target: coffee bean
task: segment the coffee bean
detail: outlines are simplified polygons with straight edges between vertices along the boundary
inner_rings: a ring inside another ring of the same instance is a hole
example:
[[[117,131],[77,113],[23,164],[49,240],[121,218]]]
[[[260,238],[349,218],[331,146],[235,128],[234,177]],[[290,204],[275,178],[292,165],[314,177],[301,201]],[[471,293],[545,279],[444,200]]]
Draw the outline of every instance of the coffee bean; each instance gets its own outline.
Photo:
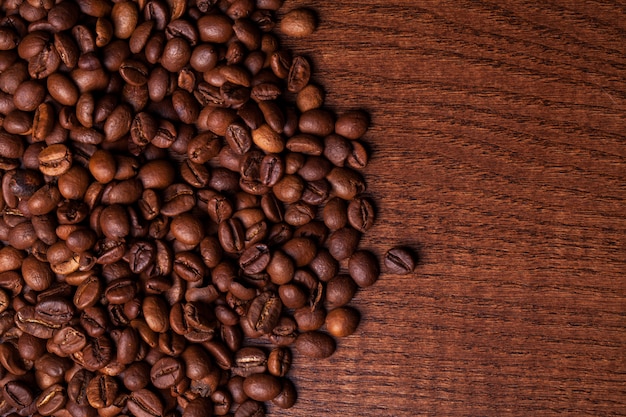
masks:
[[[351,200],[365,191],[366,187],[365,183],[361,176],[356,172],[347,168],[335,167],[328,174],[326,178],[331,185],[332,191],[335,195],[345,200]]]
[[[128,366],[124,371],[122,375],[122,381],[124,385],[129,391],[134,392],[144,388],[150,383],[150,365],[143,361],[139,362],[135,362]]]
[[[305,37],[311,35],[315,30],[317,25],[317,21],[315,13],[309,9],[301,8],[297,8],[287,13],[282,19],[280,25],[280,30],[288,36],[297,37]]]
[[[254,329],[262,333],[266,334],[271,332],[278,322],[278,321],[282,307],[282,303],[276,294],[269,292],[264,292],[255,298],[250,305],[247,318]]]
[[[359,250],[350,256],[348,267],[350,275],[356,284],[360,287],[367,287],[373,285],[379,277],[379,266],[378,261],[374,255],[371,252],[363,250]]]
[[[277,347],[272,350],[269,355],[267,365],[269,373],[273,375],[278,377],[282,377],[286,375],[291,367],[292,361],[292,355],[291,351],[287,348],[281,347]]]
[[[213,405],[210,399],[202,397],[197,397],[189,402],[186,406],[184,411],[182,415],[184,417],[211,417],[213,414],[212,409]]]
[[[321,87],[315,84],[309,83],[300,90],[297,95],[296,102],[298,109],[302,112],[306,112],[306,111],[321,107],[323,105],[325,97],[324,93]]]
[[[352,151],[345,162],[351,167],[357,169],[362,169],[366,167],[368,163],[369,157],[368,152],[365,146],[358,140],[354,140],[351,144],[352,144]]]
[[[356,198],[349,203],[347,211],[348,220],[353,228],[361,232],[367,231],[373,224],[375,216],[373,205],[369,199],[365,198]]]
[[[342,306],[350,302],[356,292],[358,287],[357,285],[350,275],[345,274],[341,274],[336,276],[327,282],[326,289],[324,296],[326,305],[331,309],[337,307]]]
[[[271,255],[266,244],[257,244],[250,247],[244,251],[239,259],[240,266],[245,273],[250,274],[257,274],[264,270],[268,265],[270,261]]]
[[[296,349],[302,354],[310,358],[321,359],[327,358],[333,354],[336,348],[336,344],[333,338],[327,334],[317,331],[311,331],[309,332],[301,333],[297,338],[295,344]]]
[[[391,273],[403,275],[410,274],[415,268],[415,260],[413,255],[407,248],[396,247],[387,251],[384,258],[385,265]]]
[[[72,155],[69,149],[64,144],[54,144],[43,149],[38,156],[39,164],[39,169],[43,174],[51,176],[59,176],[68,171],[72,164]]]
[[[238,407],[233,417],[265,417],[265,412],[262,403],[251,399],[247,399]]]
[[[67,400],[67,395],[64,387],[59,384],[53,384],[41,392],[35,401],[39,414],[46,416],[53,415],[63,408]]]
[[[280,153],[284,148],[285,144],[284,140],[279,133],[274,130],[267,124],[263,124],[263,125],[252,131],[252,139],[255,144],[262,150],[269,153]]]
[[[340,307],[330,311],[327,315],[325,322],[328,332],[335,337],[344,337],[354,333],[355,332],[359,322],[359,312],[350,307]]]
[[[280,381],[274,376],[269,374],[259,373],[257,374],[253,374],[245,378],[243,385],[243,389],[246,394],[250,398],[257,401],[269,401],[276,397],[280,392],[282,388]]]
[[[127,406],[130,412],[137,417],[157,417],[163,415],[163,404],[157,395],[148,389],[141,389],[131,393],[128,399]]]
[[[244,347],[235,353],[233,366],[235,367],[232,370],[235,375],[247,377],[253,374],[266,372],[267,368],[267,355],[261,348],[255,347]]]
[[[22,381],[9,381],[2,387],[2,392],[4,399],[11,407],[15,407],[19,410],[24,410],[34,402],[34,396],[28,384]]]
[[[20,355],[18,350],[11,344],[7,343],[0,345],[0,362],[5,370],[14,375],[20,376],[26,374],[26,368],[24,363]],[[32,335],[36,337],[38,335]]]
[[[369,117],[363,110],[353,110],[345,113],[338,117],[335,126],[335,132],[343,137],[354,140],[362,137],[366,132],[369,126]]]
[[[142,306],[143,314],[150,329],[158,333],[165,332],[169,327],[169,322],[167,313],[168,309],[167,305],[162,298],[155,296],[149,296],[144,298]]]
[[[178,359],[170,357],[164,357],[155,363],[152,367],[150,373],[150,377],[153,385],[160,389],[170,388],[180,381],[184,376],[184,366]]]
[[[311,70],[310,65],[307,59],[301,56],[295,56],[292,61],[287,80],[288,84],[287,85],[288,91],[296,93],[300,92],[308,83],[310,78]],[[310,110],[317,108],[318,107],[312,107]]]
[[[106,375],[97,375],[91,379],[87,385],[86,391],[89,404],[94,408],[98,409],[111,406],[117,395],[118,389],[118,385],[116,381],[113,377]]]
[[[348,258],[356,251],[360,237],[359,232],[350,227],[344,227],[331,233],[327,240],[327,246],[330,253],[336,260],[340,261]]]

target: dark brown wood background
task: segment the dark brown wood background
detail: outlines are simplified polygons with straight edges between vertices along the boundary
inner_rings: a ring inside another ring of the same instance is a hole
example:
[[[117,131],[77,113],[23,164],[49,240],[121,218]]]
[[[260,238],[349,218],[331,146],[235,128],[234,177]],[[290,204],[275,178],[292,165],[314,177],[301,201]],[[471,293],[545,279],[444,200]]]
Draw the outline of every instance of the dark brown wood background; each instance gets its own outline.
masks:
[[[626,2],[604,0],[493,1],[339,0],[324,2],[286,0],[284,10],[306,5],[318,11],[320,22],[317,32],[305,40],[285,39],[286,46],[311,58],[315,68],[314,79],[327,89],[327,105],[338,112],[357,107],[370,111],[373,124],[366,138],[373,157],[365,172],[369,194],[376,202],[380,219],[363,240],[363,245],[379,255],[395,244],[412,245],[422,257],[413,276],[383,274],[376,285],[359,293],[353,304],[361,310],[364,319],[357,333],[341,341],[334,357],[317,362],[296,356],[291,376],[300,391],[297,407],[286,411],[269,408],[273,416],[603,416],[626,415]]]

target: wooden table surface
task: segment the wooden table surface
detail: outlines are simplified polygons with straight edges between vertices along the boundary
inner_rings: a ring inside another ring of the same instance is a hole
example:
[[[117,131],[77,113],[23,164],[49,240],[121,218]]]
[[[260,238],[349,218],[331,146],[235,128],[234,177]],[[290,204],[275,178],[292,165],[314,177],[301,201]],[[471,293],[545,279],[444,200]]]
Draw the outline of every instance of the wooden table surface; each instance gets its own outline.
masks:
[[[378,223],[366,235],[361,245],[379,254],[399,243],[417,249],[421,259],[413,276],[382,275],[376,285],[360,292],[353,302],[364,318],[357,333],[340,341],[336,354],[328,360],[312,361],[296,355],[291,377],[300,391],[297,405],[291,410],[268,409],[273,416],[609,416],[626,415],[626,2],[605,0],[490,1],[340,0],[324,2],[285,0],[284,11],[299,6],[312,6],[321,18],[317,32],[303,40],[284,40],[293,51],[308,55],[315,67],[314,80],[325,87],[328,106],[338,112],[361,107],[371,112],[372,126],[365,139],[373,154],[365,173],[369,195],[377,201]]]

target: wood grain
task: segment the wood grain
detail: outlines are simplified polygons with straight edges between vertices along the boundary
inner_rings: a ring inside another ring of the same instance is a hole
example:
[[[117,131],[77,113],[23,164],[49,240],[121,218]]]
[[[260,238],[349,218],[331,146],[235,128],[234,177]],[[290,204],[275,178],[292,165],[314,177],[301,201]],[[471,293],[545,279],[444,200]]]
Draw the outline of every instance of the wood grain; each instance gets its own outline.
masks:
[[[291,377],[299,389],[299,401],[293,410],[269,409],[272,416],[626,416],[626,240],[626,3],[619,1],[491,1],[339,0],[321,3],[286,0],[284,10],[308,5],[319,12],[319,30],[305,40],[285,39],[283,44],[313,60],[314,80],[326,88],[327,105],[339,113],[355,107],[370,111],[373,126],[365,138],[373,156],[365,172],[369,191],[377,204],[379,222],[364,237],[363,246],[380,255],[396,243],[414,247],[422,258],[413,276],[382,275],[377,285],[359,292],[353,303],[363,314],[359,332],[340,341],[337,353],[329,360],[311,361],[296,355]]]

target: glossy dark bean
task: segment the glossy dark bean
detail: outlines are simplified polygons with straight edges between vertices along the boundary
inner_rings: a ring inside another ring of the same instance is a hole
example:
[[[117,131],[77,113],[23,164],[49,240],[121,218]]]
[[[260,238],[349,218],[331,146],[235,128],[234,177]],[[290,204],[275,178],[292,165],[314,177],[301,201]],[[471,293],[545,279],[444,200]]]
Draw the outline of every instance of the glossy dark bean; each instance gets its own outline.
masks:
[[[23,410],[30,406],[35,399],[32,391],[28,384],[22,381],[9,381],[3,386],[2,390],[3,398],[9,405],[18,409]]]
[[[146,389],[141,389],[131,393],[128,399],[127,406],[130,412],[137,417],[155,417],[163,415],[163,403],[157,395],[151,391]]]
[[[252,327],[256,330],[263,333],[270,333],[277,323],[279,318],[282,307],[282,303],[276,294],[268,292],[264,292],[254,299],[251,304],[248,313],[247,318]]]
[[[356,284],[360,287],[367,287],[373,285],[378,278],[380,269],[377,258],[370,252],[363,250],[358,250],[350,256],[348,267],[350,275]]]
[[[373,225],[375,218],[374,208],[372,202],[366,198],[356,198],[349,203],[347,210],[348,221],[352,227],[361,232],[365,232]]]
[[[332,337],[325,333],[317,331],[301,333],[297,338],[295,344],[296,349],[302,354],[310,358],[321,359],[326,358],[332,355],[336,348],[336,343]]]
[[[163,389],[172,387],[184,377],[184,365],[178,360],[171,357],[164,357],[155,363],[152,367],[150,373],[150,377],[153,385],[158,388]]]
[[[354,280],[348,274],[340,274],[328,281],[324,295],[325,299],[325,303],[330,309],[344,305],[350,302],[356,292],[358,287]]]
[[[280,381],[274,376],[269,374],[259,373],[248,376],[244,381],[243,386],[244,391],[248,397],[258,401],[269,401],[276,397],[280,392],[282,388]]]
[[[415,256],[407,248],[396,247],[387,251],[384,258],[384,263],[386,267],[391,273],[403,275],[410,274],[415,268]]]
[[[117,395],[118,389],[118,385],[116,379],[107,375],[96,375],[88,382],[86,390],[88,403],[94,408],[98,409],[110,406],[112,405]]]
[[[327,240],[327,246],[330,253],[336,260],[340,261],[348,258],[356,251],[360,237],[360,233],[351,227],[344,227],[337,230],[330,234]]]
[[[278,377],[282,377],[286,375],[290,369],[292,362],[292,355],[291,351],[287,348],[283,347],[278,347],[273,349],[270,353],[268,357],[268,364],[267,362],[268,372],[271,374]]]
[[[266,372],[267,368],[267,355],[261,348],[255,347],[243,347],[235,353],[232,371],[234,374],[243,377],[247,377],[253,374]]]

